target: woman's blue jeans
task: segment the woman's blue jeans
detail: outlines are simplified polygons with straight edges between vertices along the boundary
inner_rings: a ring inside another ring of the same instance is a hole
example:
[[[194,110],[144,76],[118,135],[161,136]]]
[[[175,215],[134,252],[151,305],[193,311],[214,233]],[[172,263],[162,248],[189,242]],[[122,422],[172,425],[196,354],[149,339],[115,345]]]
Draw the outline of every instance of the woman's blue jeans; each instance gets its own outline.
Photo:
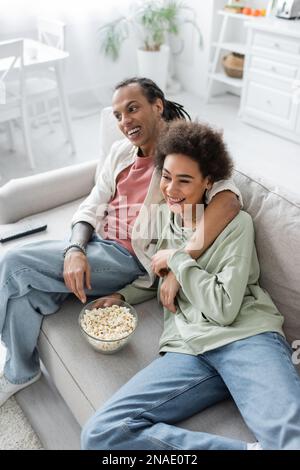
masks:
[[[175,425],[181,421],[220,401],[232,396],[249,428],[260,443],[263,449],[300,449],[300,379],[291,359],[292,350],[281,335],[271,332],[257,335],[235,342],[197,356],[177,353],[167,353],[154,361],[138,373],[113,396],[86,424],[82,433],[82,449],[127,450],[242,450],[247,448],[245,442],[203,432],[194,432]]]
[[[63,280],[63,251],[67,241],[45,241],[30,244],[13,249],[0,258],[0,332],[1,338],[7,349],[7,353],[4,374],[13,383],[23,383],[31,379],[38,373],[40,368],[38,351],[36,347],[41,325],[44,316],[56,312],[70,293]],[[91,280],[92,290],[86,290],[87,294],[93,296],[101,296],[112,293],[131,282],[145,272],[136,257],[132,256],[125,248],[112,241],[106,241],[94,236],[87,249],[87,255],[91,270]]]

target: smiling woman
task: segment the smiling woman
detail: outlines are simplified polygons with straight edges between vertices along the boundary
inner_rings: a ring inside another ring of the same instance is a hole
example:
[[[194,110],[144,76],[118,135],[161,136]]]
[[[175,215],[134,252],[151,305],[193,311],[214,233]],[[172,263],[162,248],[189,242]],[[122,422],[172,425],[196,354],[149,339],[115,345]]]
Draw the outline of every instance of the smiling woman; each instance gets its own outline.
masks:
[[[168,206],[172,212],[181,214],[184,218],[184,222],[195,227],[197,215],[201,217],[201,211],[197,211],[198,206],[204,204],[206,191],[211,189],[214,182],[231,177],[232,164],[221,135],[207,125],[195,123],[187,128],[182,122],[178,121],[171,124],[166,135],[161,136],[156,153],[156,166],[162,174],[160,188]],[[216,162],[216,155],[219,156]]]
[[[291,351],[282,331],[283,317],[265,290],[261,289],[258,283],[260,272],[254,241],[254,227],[250,215],[243,210],[229,223],[203,254],[193,259],[187,246],[193,234],[181,214],[173,214],[173,202],[195,206],[204,202],[204,192],[220,178],[227,178],[233,164],[219,134],[208,126],[193,122],[174,122],[157,142],[158,166],[162,171],[161,189],[168,204],[160,203],[160,224],[154,258],[168,253],[165,266],[169,271],[149,288],[132,284],[114,293],[131,304],[143,302],[159,295],[164,311],[163,331],[159,343],[159,356],[135,375],[92,416],[82,430],[82,448],[90,450],[102,449],[187,450],[283,450],[300,448],[300,379],[292,362]],[[200,433],[175,425],[232,395],[242,416],[259,443],[249,444],[239,438],[235,439],[207,432],[203,426]]]
[[[170,154],[166,157],[162,173],[160,188],[170,210],[175,213],[185,213],[184,208],[191,205],[193,209],[196,204],[202,204],[204,195],[206,190],[211,188],[212,184],[209,177],[204,178],[199,168],[198,164],[185,155],[176,153],[174,154]],[[196,206],[192,214],[192,219],[194,222],[196,215]]]

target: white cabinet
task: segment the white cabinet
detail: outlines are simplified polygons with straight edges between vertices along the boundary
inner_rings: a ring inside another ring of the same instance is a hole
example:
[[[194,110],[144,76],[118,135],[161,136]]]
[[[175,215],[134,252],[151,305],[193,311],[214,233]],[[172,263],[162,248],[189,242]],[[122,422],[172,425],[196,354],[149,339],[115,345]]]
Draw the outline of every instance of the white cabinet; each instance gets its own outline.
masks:
[[[274,19],[259,23],[253,22],[247,23],[248,33],[244,78],[240,111],[240,116],[243,121],[294,141],[300,142],[300,22],[287,21]]]

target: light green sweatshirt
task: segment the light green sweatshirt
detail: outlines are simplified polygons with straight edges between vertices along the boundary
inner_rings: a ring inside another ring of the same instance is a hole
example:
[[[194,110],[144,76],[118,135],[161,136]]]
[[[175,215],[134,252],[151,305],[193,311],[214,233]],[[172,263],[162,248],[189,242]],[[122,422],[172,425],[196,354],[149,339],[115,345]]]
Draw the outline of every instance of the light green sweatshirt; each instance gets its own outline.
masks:
[[[178,248],[168,261],[168,264],[181,286],[176,298],[178,307],[175,315],[164,307],[164,327],[159,346],[160,352],[169,351],[196,355],[219,347],[234,341],[264,332],[271,331],[282,334],[283,317],[278,311],[267,292],[258,285],[259,267],[254,241],[254,230],[251,216],[242,210],[223,231],[203,255],[195,260],[182,250],[192,233],[191,229],[183,229],[179,224],[180,217],[172,215],[165,203],[161,208],[161,221],[163,229],[156,249]],[[145,289],[129,285],[119,291],[128,303],[134,304],[150,299],[156,295],[157,287]],[[158,285],[158,298],[162,279]]]

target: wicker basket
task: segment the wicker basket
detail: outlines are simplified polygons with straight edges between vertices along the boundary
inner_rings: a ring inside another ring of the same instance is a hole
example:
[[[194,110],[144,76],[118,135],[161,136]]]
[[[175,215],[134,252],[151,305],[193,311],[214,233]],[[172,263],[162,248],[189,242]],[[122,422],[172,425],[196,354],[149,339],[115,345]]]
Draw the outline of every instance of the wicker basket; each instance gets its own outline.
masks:
[[[233,52],[232,52],[224,56],[222,60],[222,64],[224,68],[225,73],[230,77],[237,78],[242,78],[243,76],[244,59],[244,55]]]

